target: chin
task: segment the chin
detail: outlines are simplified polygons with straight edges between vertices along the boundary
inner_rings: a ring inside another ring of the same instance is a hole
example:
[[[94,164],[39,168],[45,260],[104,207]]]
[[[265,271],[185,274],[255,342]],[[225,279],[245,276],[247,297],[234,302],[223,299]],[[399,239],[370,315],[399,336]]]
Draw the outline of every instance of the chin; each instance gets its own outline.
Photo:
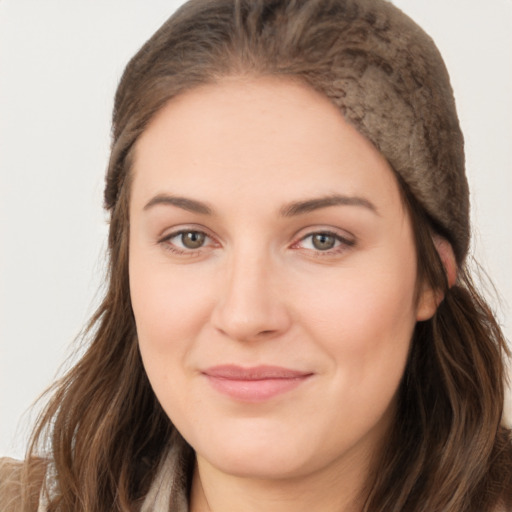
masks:
[[[224,473],[236,476],[266,479],[277,479],[298,476],[304,472],[311,464],[311,452],[312,442],[306,443],[298,431],[293,436],[288,428],[286,434],[278,429],[272,429],[267,425],[266,429],[260,424],[245,428],[242,432],[225,431],[220,435],[212,434],[208,439],[196,440],[192,439],[188,442],[194,447],[199,458],[203,458],[211,465]],[[309,446],[309,450],[304,448]]]
[[[203,457],[210,464],[224,473],[242,478],[246,478],[268,480],[275,480],[300,477],[310,471],[308,460],[297,450],[283,450],[281,446],[276,446],[271,449],[262,452],[261,450],[246,450],[241,453],[230,450],[229,452],[205,454]]]

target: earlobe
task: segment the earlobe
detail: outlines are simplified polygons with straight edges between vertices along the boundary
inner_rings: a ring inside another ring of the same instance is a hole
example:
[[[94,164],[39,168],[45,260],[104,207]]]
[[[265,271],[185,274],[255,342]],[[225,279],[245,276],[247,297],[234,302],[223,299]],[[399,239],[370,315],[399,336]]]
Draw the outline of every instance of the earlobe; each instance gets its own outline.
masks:
[[[418,304],[416,317],[417,321],[424,321],[430,319],[435,313],[438,307],[444,298],[444,291],[440,289],[433,289],[430,285],[424,284]],[[449,289],[455,284],[457,276],[457,265],[452,246],[447,240],[435,234],[433,237],[434,244],[443,265],[447,280]]]
[[[421,293],[416,312],[416,321],[424,321],[428,320],[433,317],[439,305],[442,301],[444,297],[444,293],[440,290],[436,290],[425,284],[423,289]]]

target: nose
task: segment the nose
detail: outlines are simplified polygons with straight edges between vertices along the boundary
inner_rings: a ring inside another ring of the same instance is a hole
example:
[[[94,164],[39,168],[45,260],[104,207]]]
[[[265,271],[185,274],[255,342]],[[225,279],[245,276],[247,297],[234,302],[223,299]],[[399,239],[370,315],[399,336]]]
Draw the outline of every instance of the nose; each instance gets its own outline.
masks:
[[[227,266],[227,270],[222,277],[221,291],[212,314],[212,320],[214,327],[224,335],[234,340],[241,341],[248,341],[274,338],[280,336],[289,329],[291,322],[290,313],[285,303],[285,299],[278,286],[279,279],[268,259],[260,256],[241,256],[233,257]]]

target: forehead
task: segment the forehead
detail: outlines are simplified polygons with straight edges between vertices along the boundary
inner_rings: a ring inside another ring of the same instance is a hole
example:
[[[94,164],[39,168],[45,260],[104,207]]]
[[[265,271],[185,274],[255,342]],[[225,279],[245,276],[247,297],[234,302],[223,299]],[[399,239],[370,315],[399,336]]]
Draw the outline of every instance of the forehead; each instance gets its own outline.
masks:
[[[214,84],[204,85],[188,91],[173,99],[158,112],[136,144],[133,165],[133,202],[139,202],[159,193],[172,192],[191,194],[201,199],[257,199],[261,201],[295,199],[299,196],[308,195],[377,193],[383,199],[394,201],[398,198],[396,181],[387,162],[374,146],[350,125],[328,98],[305,85],[294,81],[270,77],[254,79],[233,77]]]

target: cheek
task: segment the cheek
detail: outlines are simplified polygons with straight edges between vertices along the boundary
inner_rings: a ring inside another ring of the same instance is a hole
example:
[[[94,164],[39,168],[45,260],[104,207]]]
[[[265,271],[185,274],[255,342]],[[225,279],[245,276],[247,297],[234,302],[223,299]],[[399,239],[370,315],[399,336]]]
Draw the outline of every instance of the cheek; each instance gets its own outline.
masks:
[[[391,262],[386,267],[366,265],[363,272],[344,271],[335,279],[326,280],[318,289],[322,291],[309,300],[305,300],[300,308],[303,313],[302,317],[310,319],[303,324],[309,331],[309,336],[317,342],[330,357],[332,370],[338,374],[338,384],[349,390],[354,399],[363,398],[370,401],[382,393],[389,396],[393,395],[404,371],[415,322],[414,288],[415,282],[415,265],[406,262],[402,265]],[[308,297],[304,290],[296,292],[298,297]]]
[[[296,297],[303,297],[301,309],[303,318],[309,318],[310,327],[318,332],[323,339],[336,340],[335,347],[340,340],[342,346],[355,351],[384,344],[400,342],[410,334],[415,324],[414,289],[414,275],[395,277],[390,273],[379,273],[368,270],[359,274],[340,275],[338,278],[329,280],[322,286],[317,287],[318,292],[314,295],[308,294],[305,290],[296,292]]]
[[[193,274],[190,265],[172,269],[166,260],[152,261],[145,253],[134,248],[131,253],[130,262],[130,290],[140,350],[146,372],[156,394],[165,409],[179,398],[170,391],[180,389],[189,354],[207,321],[211,307],[211,295],[208,280],[199,274],[197,268]]]
[[[200,276],[192,274],[190,270],[181,268],[171,272],[166,262],[149,264],[142,262],[134,250],[130,262],[130,292],[139,338],[148,338],[157,345],[160,341],[166,344],[176,337],[176,333],[200,327],[201,321],[207,314],[209,304],[207,283],[201,281]]]
[[[187,384],[187,363],[195,341],[200,335],[209,315],[211,295],[201,276],[191,274],[190,270],[183,267],[171,270],[167,262],[149,263],[147,257],[132,250],[130,262],[130,290],[140,351],[144,367],[153,389],[163,408],[174,421],[186,418],[186,413],[192,402],[186,392]]]
[[[310,302],[307,308],[310,321],[308,325],[309,334],[329,357],[330,363],[328,367],[332,378],[326,395],[329,401],[329,408],[334,411],[330,421],[342,425],[347,436],[356,438],[361,432],[366,432],[373,425],[379,425],[392,405],[405,368],[415,323],[413,301],[413,295],[410,289],[407,276],[397,282],[389,275],[378,278],[378,274],[369,271],[356,277],[344,279],[344,286],[333,287],[320,298]],[[414,283],[414,274],[409,282]],[[325,436],[331,431],[327,427]]]

